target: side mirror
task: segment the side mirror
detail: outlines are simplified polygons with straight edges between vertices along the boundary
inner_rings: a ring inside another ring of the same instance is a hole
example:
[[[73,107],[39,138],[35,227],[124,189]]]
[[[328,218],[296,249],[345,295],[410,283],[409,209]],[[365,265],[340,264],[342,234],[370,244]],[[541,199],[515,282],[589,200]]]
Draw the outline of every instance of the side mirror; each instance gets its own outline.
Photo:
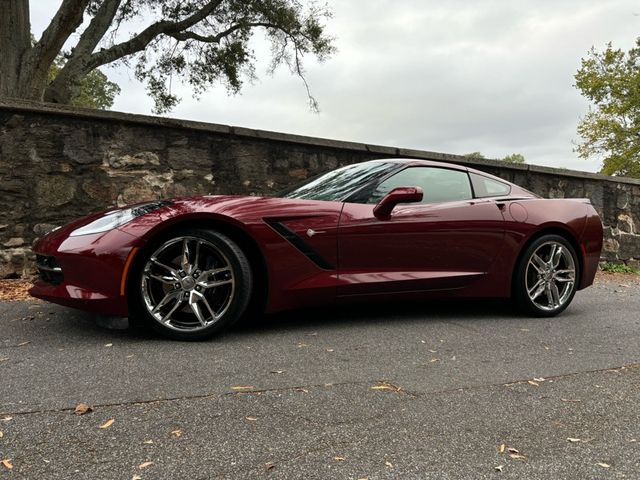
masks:
[[[384,197],[380,201],[373,209],[373,213],[376,218],[383,220],[389,219],[392,211],[398,203],[413,203],[422,201],[423,197],[423,190],[419,187],[397,187],[392,190]]]

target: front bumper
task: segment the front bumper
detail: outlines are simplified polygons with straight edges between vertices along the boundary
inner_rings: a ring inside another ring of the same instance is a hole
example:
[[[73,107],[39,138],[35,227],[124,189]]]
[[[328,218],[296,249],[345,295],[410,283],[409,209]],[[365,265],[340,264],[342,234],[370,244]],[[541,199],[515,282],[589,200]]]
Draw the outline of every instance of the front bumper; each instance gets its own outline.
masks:
[[[29,291],[32,296],[55,303],[104,315],[121,316],[128,316],[128,300],[124,286],[133,255],[142,244],[142,240],[120,230],[116,229],[103,233],[73,237],[69,237],[66,227],[48,235],[36,243],[33,250],[37,257],[41,274],[39,279]]]

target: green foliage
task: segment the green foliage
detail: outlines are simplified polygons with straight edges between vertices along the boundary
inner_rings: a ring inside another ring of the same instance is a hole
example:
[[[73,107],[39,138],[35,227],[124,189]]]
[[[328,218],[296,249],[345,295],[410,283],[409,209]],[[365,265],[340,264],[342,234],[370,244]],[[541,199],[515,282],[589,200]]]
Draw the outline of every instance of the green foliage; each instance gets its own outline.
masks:
[[[601,270],[605,272],[616,273],[633,274],[640,275],[640,270],[634,268],[625,264],[619,263],[610,263],[609,262],[601,264]]]
[[[583,141],[575,148],[581,158],[597,157],[603,159],[602,173],[613,175],[621,175],[640,178],[640,37],[635,46],[627,52],[613,48],[610,42],[602,53],[592,48],[586,58],[582,59],[581,67],[575,75],[576,86],[585,97],[592,102],[592,106],[587,114],[581,119],[577,130]]]
[[[525,163],[525,157],[521,154],[515,153],[506,156],[500,160],[505,162],[521,164]],[[464,156],[470,159],[487,159],[481,152],[472,152],[464,155]]]
[[[290,69],[291,73],[300,77],[306,89],[311,109],[317,112],[318,106],[307,85],[302,59],[310,53],[322,62],[335,52],[332,38],[325,34],[324,20],[330,18],[331,14],[327,7],[317,5],[312,0],[307,7],[300,0],[226,0],[205,20],[181,31],[158,34],[143,50],[132,55],[129,60],[135,60],[135,74],[137,79],[147,84],[148,92],[155,102],[155,113],[164,113],[172,109],[180,100],[171,90],[172,80],[179,79],[191,86],[195,96],[200,95],[213,84],[219,83],[225,86],[230,94],[238,93],[246,80],[252,81],[256,78],[255,69],[256,56],[250,41],[255,31],[262,31],[271,45],[271,59],[269,73],[273,73],[277,67],[284,64]],[[177,22],[197,12],[206,2],[194,0],[189,1],[179,0],[131,0],[128,5],[125,17],[129,19],[140,16],[147,10],[156,15],[164,21]]]
[[[502,161],[510,163],[520,164],[524,164],[525,163],[525,159],[523,155],[522,154],[514,153],[515,154],[508,155],[503,158],[502,157]]]
[[[82,79],[79,93],[71,99],[71,104],[77,106],[89,108],[103,109],[109,109],[113,105],[115,97],[121,92],[120,87],[115,83],[108,80],[107,76],[97,68],[89,73]]]
[[[120,87],[114,82],[109,81],[106,75],[98,69],[94,69],[80,79],[80,84],[77,93],[71,97],[69,104],[79,107],[99,109],[105,110],[112,107],[116,96],[121,92]],[[51,84],[64,66],[65,62],[65,56],[61,53],[56,58],[50,67],[47,76],[47,83]],[[36,42],[35,37],[31,34],[31,44],[35,46]]]
[[[111,108],[114,102],[115,98],[121,91],[120,87],[115,83],[108,80],[107,76],[98,69],[94,69],[81,79],[78,91],[70,100],[70,104],[75,106],[88,108],[103,109],[103,110]],[[49,69],[48,78],[49,84],[53,81],[64,64],[63,56],[59,55],[55,62]]]

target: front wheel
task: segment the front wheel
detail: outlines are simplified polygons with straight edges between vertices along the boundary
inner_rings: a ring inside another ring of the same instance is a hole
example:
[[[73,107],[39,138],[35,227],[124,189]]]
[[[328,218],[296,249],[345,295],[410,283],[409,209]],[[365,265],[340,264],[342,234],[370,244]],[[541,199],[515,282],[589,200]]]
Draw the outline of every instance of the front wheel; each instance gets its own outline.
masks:
[[[515,301],[522,311],[528,314],[541,317],[549,317],[557,315],[567,308],[576,293],[579,274],[579,264],[575,250],[571,244],[563,237],[556,235],[544,235],[531,243],[524,252],[516,271],[514,290]]]
[[[169,338],[185,340],[196,340],[209,337],[233,324],[244,312],[250,299],[252,287],[252,273],[247,257],[234,241],[221,233],[205,230],[185,230],[158,243],[142,258],[131,288],[135,310],[155,331]]]

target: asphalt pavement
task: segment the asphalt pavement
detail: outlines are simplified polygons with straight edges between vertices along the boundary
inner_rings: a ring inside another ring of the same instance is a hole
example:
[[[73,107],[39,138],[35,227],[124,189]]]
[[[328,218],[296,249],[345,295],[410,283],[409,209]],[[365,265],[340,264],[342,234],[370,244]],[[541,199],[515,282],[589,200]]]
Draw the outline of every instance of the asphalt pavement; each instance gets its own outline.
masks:
[[[553,319],[527,318],[515,313],[506,302],[436,302],[302,310],[259,319],[207,342],[172,342],[149,335],[101,328],[90,315],[38,301],[0,302],[0,462],[0,478],[66,479],[265,478],[284,479],[640,479],[640,282],[632,277],[615,277],[579,293],[565,314]],[[73,412],[81,401],[94,409],[81,416]]]

